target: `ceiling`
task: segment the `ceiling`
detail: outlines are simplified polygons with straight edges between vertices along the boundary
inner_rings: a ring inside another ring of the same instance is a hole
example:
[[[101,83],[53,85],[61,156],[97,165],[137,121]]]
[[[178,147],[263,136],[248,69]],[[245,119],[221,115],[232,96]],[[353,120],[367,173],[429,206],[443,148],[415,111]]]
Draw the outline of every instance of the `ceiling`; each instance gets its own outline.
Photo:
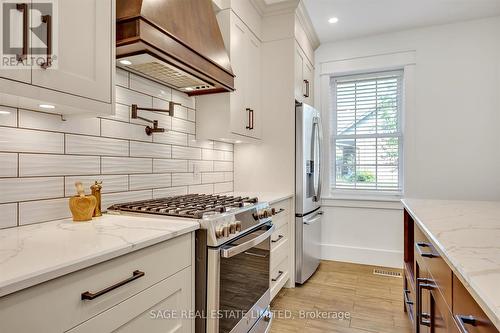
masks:
[[[426,26],[500,15],[500,0],[304,0],[305,5],[321,43],[371,35],[415,28]],[[328,23],[328,19],[332,17],[338,17],[338,23],[332,24]]]

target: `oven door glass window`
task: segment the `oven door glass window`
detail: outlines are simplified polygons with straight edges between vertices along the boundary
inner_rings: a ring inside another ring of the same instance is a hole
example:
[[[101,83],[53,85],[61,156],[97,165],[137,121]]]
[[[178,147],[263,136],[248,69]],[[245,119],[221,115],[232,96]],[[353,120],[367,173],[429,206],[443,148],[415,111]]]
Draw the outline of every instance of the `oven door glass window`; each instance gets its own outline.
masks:
[[[229,258],[221,258],[220,267],[220,302],[221,318],[219,320],[219,333],[230,332],[246,313],[250,311],[263,295],[268,291],[269,287],[270,245],[270,237],[267,237],[264,241],[248,249]],[[229,246],[234,247],[250,241],[266,232],[270,227],[265,226],[229,244]]]

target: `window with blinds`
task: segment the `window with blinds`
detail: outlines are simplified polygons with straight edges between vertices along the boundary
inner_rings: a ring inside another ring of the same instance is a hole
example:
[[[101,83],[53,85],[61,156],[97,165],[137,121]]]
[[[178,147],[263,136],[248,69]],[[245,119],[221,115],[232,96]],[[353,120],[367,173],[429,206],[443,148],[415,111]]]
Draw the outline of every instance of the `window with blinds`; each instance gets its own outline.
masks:
[[[345,77],[333,77],[331,81],[333,108],[331,131],[332,146],[336,150],[332,152],[331,171],[332,187],[336,189],[370,190],[381,191],[401,191],[401,162],[400,157],[402,153],[401,115],[402,99],[402,83],[403,71],[385,72]]]

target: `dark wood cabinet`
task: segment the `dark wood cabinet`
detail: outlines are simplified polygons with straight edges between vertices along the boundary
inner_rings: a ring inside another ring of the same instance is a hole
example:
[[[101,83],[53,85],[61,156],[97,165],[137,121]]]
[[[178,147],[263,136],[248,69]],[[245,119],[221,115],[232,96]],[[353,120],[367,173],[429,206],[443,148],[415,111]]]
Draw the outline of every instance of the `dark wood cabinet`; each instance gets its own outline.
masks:
[[[405,303],[405,310],[414,325],[414,332],[419,333],[495,333],[499,332],[460,281],[455,275],[436,249],[434,245],[415,222],[411,215],[405,209],[404,216],[404,286],[403,294]]]

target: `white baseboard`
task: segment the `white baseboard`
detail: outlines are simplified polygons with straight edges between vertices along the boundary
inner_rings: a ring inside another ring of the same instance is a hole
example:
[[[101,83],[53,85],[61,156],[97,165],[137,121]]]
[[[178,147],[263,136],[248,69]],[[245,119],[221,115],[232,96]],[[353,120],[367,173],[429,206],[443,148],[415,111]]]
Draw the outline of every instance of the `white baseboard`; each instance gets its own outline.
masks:
[[[378,249],[346,246],[342,245],[328,244],[322,244],[321,255],[323,260],[329,260],[362,264],[395,268],[403,268],[403,252],[401,251]]]

